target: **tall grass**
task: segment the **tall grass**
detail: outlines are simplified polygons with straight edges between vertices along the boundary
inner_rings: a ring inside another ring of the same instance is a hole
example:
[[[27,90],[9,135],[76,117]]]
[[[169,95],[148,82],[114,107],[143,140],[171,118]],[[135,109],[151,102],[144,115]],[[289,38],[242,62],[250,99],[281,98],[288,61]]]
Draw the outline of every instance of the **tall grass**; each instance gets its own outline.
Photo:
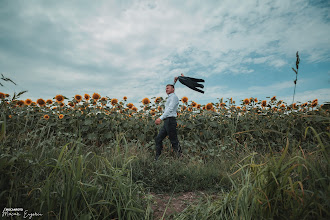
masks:
[[[236,165],[238,169],[229,176],[239,175],[237,179],[232,181],[232,190],[228,192],[223,192],[221,197],[215,201],[212,201],[208,198],[197,206],[187,208],[183,213],[176,216],[176,219],[283,219],[327,219],[330,215],[330,179],[329,175],[330,167],[328,162],[329,156],[328,147],[323,144],[318,137],[319,142],[317,148],[312,152],[303,151],[299,146],[290,144],[288,139],[284,150],[280,153],[274,153],[261,158],[255,153],[248,156]],[[291,153],[289,154],[289,148],[291,148]]]
[[[56,147],[39,150],[39,156],[35,150],[33,155],[23,150],[16,152],[5,154],[1,154],[0,162],[1,180],[1,187],[2,191],[0,195],[1,207],[23,207],[28,210],[32,210],[43,214],[45,218],[64,219],[149,219],[151,215],[150,204],[143,188],[132,180],[132,174],[131,163],[134,157],[126,157],[124,153],[120,152],[110,156],[100,156],[93,152],[86,152],[83,145],[78,141],[59,148]],[[122,159],[119,167],[114,161],[114,157]]]

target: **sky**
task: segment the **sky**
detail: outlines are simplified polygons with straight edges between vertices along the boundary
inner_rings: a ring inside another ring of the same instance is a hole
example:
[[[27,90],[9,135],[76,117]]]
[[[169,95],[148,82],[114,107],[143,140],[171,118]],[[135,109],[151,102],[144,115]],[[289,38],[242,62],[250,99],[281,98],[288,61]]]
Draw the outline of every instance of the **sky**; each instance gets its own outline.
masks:
[[[27,90],[20,99],[30,98],[34,101],[39,98],[49,99],[61,94],[71,99],[77,94],[83,95],[96,93],[121,100],[126,95],[129,101],[139,108],[142,98],[167,97],[165,86],[182,73],[186,76],[204,79],[204,94],[192,90],[177,82],[175,86],[175,93],[180,99],[185,96],[190,100],[203,105],[210,102],[217,103],[222,98],[226,100],[232,97],[238,105],[242,99],[253,97],[262,100],[275,96],[288,104],[292,104],[293,98],[295,74],[291,68],[295,66],[297,50],[300,58],[294,102],[305,102],[318,99],[320,105],[330,100],[330,1],[312,0],[248,0],[180,1],[176,0],[168,1],[125,0],[111,1],[84,1],[0,0],[0,73],[14,81],[17,85],[2,81],[1,92],[12,94]]]

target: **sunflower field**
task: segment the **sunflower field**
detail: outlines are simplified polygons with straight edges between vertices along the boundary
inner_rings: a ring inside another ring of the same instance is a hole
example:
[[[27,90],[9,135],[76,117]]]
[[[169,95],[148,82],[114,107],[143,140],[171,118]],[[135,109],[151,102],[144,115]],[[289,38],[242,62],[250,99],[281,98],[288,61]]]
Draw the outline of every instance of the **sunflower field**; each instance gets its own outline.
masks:
[[[183,97],[179,106],[177,120],[178,137],[183,151],[182,159],[171,158],[172,149],[168,139],[164,139],[164,152],[159,162],[153,162],[155,139],[161,126],[155,125],[155,121],[164,111],[166,99],[162,97],[142,98],[139,108],[130,103],[126,96],[120,99],[102,96],[98,93],[79,95],[70,98],[57,94],[53,99],[21,100],[21,94],[11,96],[0,92],[1,130],[0,185],[1,189],[0,200],[1,207],[22,207],[44,215],[39,218],[71,219],[153,219],[152,199],[148,191],[172,191],[175,185],[177,191],[201,190],[210,190],[221,199],[204,198],[200,203],[170,217],[174,219],[251,219],[257,216],[263,219],[276,218],[293,219],[302,218],[311,219],[329,217],[330,204],[329,159],[330,128],[329,111],[326,106],[319,105],[317,99],[308,102],[288,104],[274,97],[263,100],[253,97],[238,101],[220,98],[215,102],[202,105]]]

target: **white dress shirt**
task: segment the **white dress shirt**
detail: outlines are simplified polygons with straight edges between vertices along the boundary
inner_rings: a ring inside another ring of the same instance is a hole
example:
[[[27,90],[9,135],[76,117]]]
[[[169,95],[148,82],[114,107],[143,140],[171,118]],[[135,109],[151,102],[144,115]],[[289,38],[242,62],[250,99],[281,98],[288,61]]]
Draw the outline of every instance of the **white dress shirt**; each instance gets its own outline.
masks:
[[[177,117],[177,109],[179,105],[179,100],[175,93],[172,93],[168,95],[168,98],[165,105],[165,109],[164,113],[160,116],[160,119],[163,120],[167,118],[168,117]]]

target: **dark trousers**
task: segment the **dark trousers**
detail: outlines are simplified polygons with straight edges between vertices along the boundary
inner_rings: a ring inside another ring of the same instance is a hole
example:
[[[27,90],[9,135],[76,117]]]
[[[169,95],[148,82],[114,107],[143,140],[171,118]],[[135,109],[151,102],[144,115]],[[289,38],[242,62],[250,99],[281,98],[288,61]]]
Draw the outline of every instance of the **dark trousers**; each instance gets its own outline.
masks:
[[[169,117],[164,120],[164,124],[162,128],[160,129],[159,133],[155,139],[156,147],[156,159],[158,158],[161,153],[163,147],[162,144],[163,139],[168,135],[173,148],[175,152],[180,153],[181,153],[181,150],[179,142],[177,136],[177,131],[176,127],[177,125],[176,118],[174,117]]]

